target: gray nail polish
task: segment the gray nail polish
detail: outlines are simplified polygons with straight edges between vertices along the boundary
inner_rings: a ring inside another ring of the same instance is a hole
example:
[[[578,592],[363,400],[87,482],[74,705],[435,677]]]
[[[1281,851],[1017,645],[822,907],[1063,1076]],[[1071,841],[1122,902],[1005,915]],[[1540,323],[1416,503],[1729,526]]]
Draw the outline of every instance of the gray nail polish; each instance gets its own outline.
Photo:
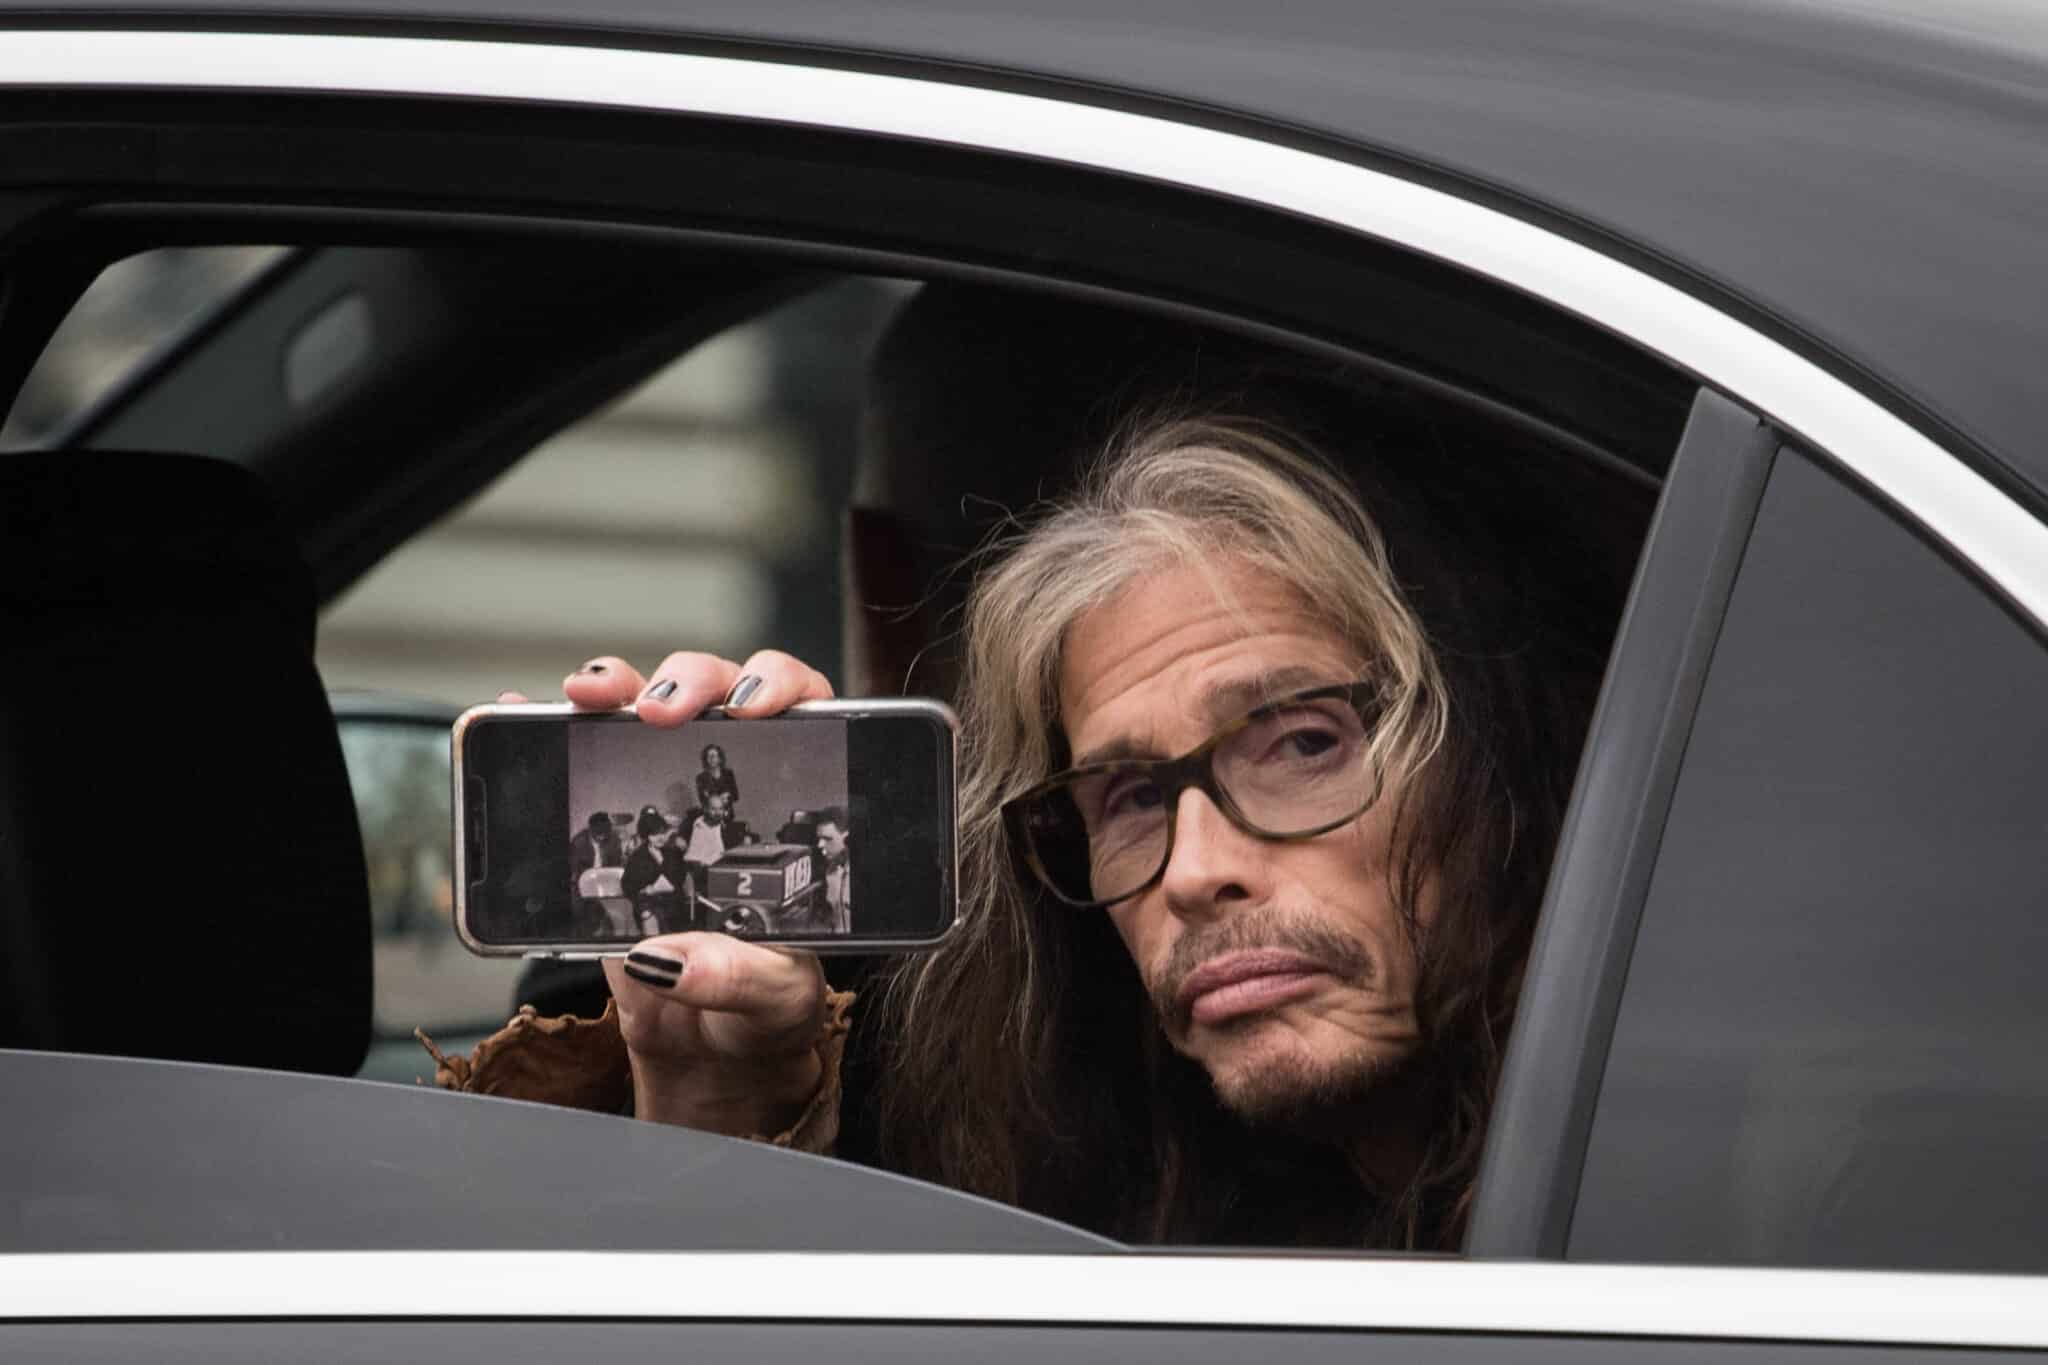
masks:
[[[729,707],[737,707],[745,705],[747,701],[758,689],[762,681],[758,675],[747,674],[738,680],[729,695],[725,705]]]
[[[647,689],[646,696],[657,701],[665,701],[674,694],[677,689],[678,685],[673,679],[662,679],[653,684]]]

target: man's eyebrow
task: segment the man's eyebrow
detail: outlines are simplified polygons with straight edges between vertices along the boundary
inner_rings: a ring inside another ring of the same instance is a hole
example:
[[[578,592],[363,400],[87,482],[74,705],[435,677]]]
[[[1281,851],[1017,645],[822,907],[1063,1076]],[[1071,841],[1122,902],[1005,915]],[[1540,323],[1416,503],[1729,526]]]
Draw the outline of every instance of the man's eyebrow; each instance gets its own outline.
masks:
[[[1088,767],[1100,763],[1124,759],[1156,759],[1166,757],[1151,743],[1124,736],[1120,736],[1095,747],[1076,757],[1070,765],[1075,768]]]
[[[1260,706],[1286,696],[1319,687],[1338,685],[1350,679],[1332,677],[1326,670],[1301,665],[1288,665],[1220,683],[1205,690],[1202,699],[1204,711],[1219,724],[1235,719]]]
[[[1233,720],[1266,703],[1291,694],[1323,686],[1336,685],[1349,679],[1334,678],[1325,670],[1302,665],[1289,665],[1217,684],[1205,690],[1200,701],[1205,712],[1219,725]],[[1154,744],[1126,736],[1112,738],[1076,757],[1071,766],[1079,768],[1121,759],[1158,759],[1172,756],[1161,753]]]

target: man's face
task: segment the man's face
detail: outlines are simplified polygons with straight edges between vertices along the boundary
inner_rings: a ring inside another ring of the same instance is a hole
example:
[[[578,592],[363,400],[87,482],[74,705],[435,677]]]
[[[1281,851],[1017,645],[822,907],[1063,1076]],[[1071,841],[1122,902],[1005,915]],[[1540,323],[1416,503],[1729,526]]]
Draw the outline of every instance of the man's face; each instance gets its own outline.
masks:
[[[1177,1050],[1205,1067],[1225,1105],[1248,1118],[1289,1118],[1357,1098],[1417,1047],[1414,948],[1392,901],[1388,879],[1390,791],[1348,826],[1293,844],[1264,840],[1232,825],[1205,795],[1191,787],[1178,797],[1174,846],[1159,884],[1108,909]],[[1129,756],[1172,757],[1189,751],[1262,699],[1358,677],[1362,662],[1285,585],[1247,565],[1225,561],[1214,570],[1236,602],[1226,607],[1203,574],[1183,568],[1149,576],[1077,621],[1067,635],[1060,688],[1065,730],[1077,765],[1113,745]]]
[[[817,841],[819,849],[828,858],[836,858],[844,851],[846,844],[846,833],[834,823],[827,821],[817,827]]]
[[[730,798],[723,793],[715,793],[706,801],[706,817],[714,824],[722,823],[730,813]]]

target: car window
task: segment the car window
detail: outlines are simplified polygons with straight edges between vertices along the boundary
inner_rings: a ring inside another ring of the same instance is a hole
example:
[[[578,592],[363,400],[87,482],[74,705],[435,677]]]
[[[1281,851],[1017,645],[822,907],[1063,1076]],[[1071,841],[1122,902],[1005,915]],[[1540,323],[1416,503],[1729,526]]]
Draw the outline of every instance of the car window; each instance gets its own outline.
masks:
[[[160,348],[206,320],[243,287],[286,254],[285,248],[270,246],[168,247],[136,254],[109,265],[80,296],[48,342],[19,391],[0,431],[0,451],[43,444],[139,368]]]
[[[319,627],[318,667],[331,689],[417,711],[423,701],[455,710],[513,688],[537,699],[559,697],[561,677],[596,652],[620,652],[648,671],[675,647],[742,655],[770,641],[832,669],[838,657],[836,517],[847,492],[860,372],[871,337],[904,288],[886,281],[851,278],[770,310],[691,349],[621,398],[549,439],[464,506],[398,551],[326,608]],[[509,1015],[524,965],[515,960],[474,957],[458,943],[451,926],[447,730],[356,719],[342,728],[368,858],[375,939],[375,1039],[363,1076],[409,1081],[426,1061],[411,1033],[423,1027],[443,1046],[460,1051]]]
[[[553,698],[565,673],[598,652],[619,652],[650,669],[672,647],[740,654],[772,643],[836,673],[840,652],[839,518],[852,500],[854,455],[871,342],[907,292],[899,281],[842,277],[695,346],[621,398],[553,434],[437,524],[415,535],[327,604],[319,624],[319,674],[338,695],[383,701],[394,715],[458,708],[508,689]],[[1361,483],[1388,490],[1385,528],[1424,563],[1461,535],[1476,554],[1554,566],[1556,574],[1501,574],[1499,592],[1471,591],[1460,627],[1487,642],[1452,659],[1462,678],[1496,674],[1484,651],[1510,638],[1515,657],[1560,657],[1570,666],[1538,681],[1560,723],[1529,726],[1544,774],[1564,784],[1605,651],[1666,453],[1628,461],[1466,391],[1265,353],[1228,330],[1235,351],[1180,345],[1224,375],[1258,374],[1309,422],[1318,442]],[[425,727],[375,721],[372,708],[344,716],[343,745],[366,849],[374,938],[376,1039],[361,1078],[411,1082],[430,1062],[409,1035],[424,1027],[448,1053],[464,1052],[528,998],[539,967],[470,957],[451,932],[445,715]],[[1048,433],[1063,418],[1072,437],[1099,411],[1114,417],[1119,378],[1076,384],[1054,363],[1020,374],[1002,345],[977,358],[980,389],[959,383],[965,365],[949,351],[922,356],[926,389],[947,391],[948,404],[908,401],[894,415],[916,442],[944,441],[874,512],[964,520],[968,496],[1011,509],[1061,487],[1075,473]],[[1362,1187],[1348,1204],[1326,1199],[1318,1175],[1300,1183],[1309,1201],[1234,1200],[1255,1212],[1222,1231],[1142,1234],[1138,1240],[1405,1246],[1366,1220],[1378,1216]],[[850,1099],[836,1154],[884,1165],[871,1111]],[[602,978],[578,962],[574,1010],[553,994],[540,1005],[549,1014],[602,1009]],[[1010,474],[1001,500],[950,479],[975,460]],[[295,452],[287,440],[249,459],[289,492]],[[1054,309],[1025,356],[1070,350],[1067,316]],[[1023,1207],[1098,1229],[1097,1210],[1018,1194]],[[875,1095],[859,1056],[848,1062],[848,1094]],[[1490,355],[1484,312],[1472,323],[1474,354]],[[1165,375],[1150,375],[1129,391],[1155,397]],[[371,399],[337,388],[336,412]],[[1279,1187],[1287,1158],[1256,1174]],[[1474,1151],[1484,1112],[1459,1140]],[[195,379],[182,393],[201,400],[214,391]],[[1519,850],[1549,850],[1523,828]],[[1506,981],[1516,968],[1492,963],[1490,980]],[[1453,1249],[1453,1219],[1432,1248]],[[906,598],[925,581],[913,567]],[[1149,341],[1143,328],[1115,345]]]
[[[2048,1269],[2048,1188],[2040,1179],[2048,1095],[2040,1041],[2048,1026],[2048,896],[2042,880],[2048,825],[2041,778],[2048,753],[2048,651],[1985,591],[1913,533],[1803,455],[1786,451],[1773,469],[1705,683],[1634,951],[1587,1154],[1568,1254],[1582,1259],[2036,1271]]]

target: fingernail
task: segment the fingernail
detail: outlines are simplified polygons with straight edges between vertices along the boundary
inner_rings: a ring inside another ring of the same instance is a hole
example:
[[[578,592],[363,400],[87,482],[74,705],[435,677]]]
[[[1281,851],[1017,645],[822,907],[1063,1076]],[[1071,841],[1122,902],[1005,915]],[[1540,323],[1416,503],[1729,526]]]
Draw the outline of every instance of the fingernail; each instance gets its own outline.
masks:
[[[647,970],[636,965],[629,961],[623,967],[625,974],[631,978],[644,984],[661,989],[672,989],[677,983],[680,977]]]
[[[603,674],[609,670],[603,662],[592,661],[584,665],[578,672],[592,674]]]
[[[636,950],[628,954],[627,962],[664,972],[680,974],[685,965],[683,960],[643,950]]]
[[[662,679],[651,685],[646,691],[645,696],[658,701],[664,701],[674,694],[678,685],[673,679]]]
[[[744,706],[748,700],[758,689],[763,680],[757,675],[748,674],[743,676],[736,682],[725,703],[726,707],[735,707]]]

